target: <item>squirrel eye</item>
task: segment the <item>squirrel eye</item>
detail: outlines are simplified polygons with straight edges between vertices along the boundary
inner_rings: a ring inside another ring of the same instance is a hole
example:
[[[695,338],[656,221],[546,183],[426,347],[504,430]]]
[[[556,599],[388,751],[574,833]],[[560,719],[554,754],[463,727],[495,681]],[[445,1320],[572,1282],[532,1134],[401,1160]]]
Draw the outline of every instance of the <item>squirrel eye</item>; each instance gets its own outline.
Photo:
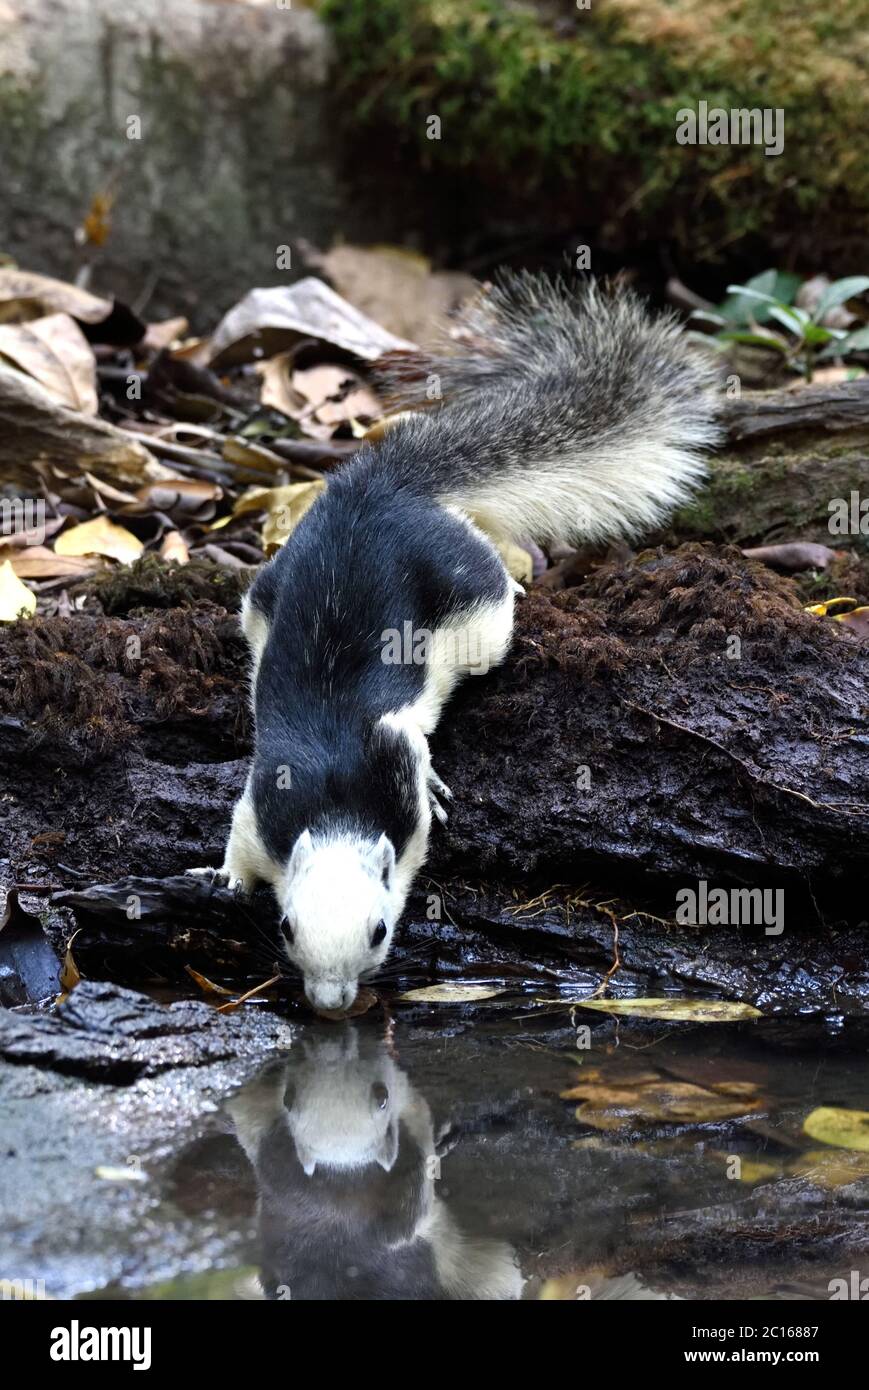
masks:
[[[375,928],[372,934],[371,941],[372,948],[378,946],[385,940],[387,930],[385,922],[381,920]]]
[[[389,1100],[389,1092],[387,1087],[381,1082],[377,1082],[372,1085],[371,1090],[372,1097],[378,1109],[382,1110],[387,1107]]]
[[[280,925],[280,929],[288,944],[291,945],[294,943],[294,935],[293,930],[288,918],[285,915],[281,920]]]

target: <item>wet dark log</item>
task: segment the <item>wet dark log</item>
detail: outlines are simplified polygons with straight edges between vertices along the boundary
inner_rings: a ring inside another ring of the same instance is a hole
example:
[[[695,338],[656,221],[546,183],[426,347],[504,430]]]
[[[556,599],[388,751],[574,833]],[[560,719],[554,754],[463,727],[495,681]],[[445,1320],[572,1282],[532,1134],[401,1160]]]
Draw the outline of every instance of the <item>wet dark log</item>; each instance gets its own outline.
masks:
[[[811,386],[804,389],[761,392],[745,392],[740,397],[725,401],[722,414],[729,441],[734,444],[808,431],[820,434],[854,430],[869,431],[869,378],[843,383],[833,386]]]
[[[505,889],[455,883],[443,894],[444,920],[432,922],[425,917],[435,885],[426,881],[412,897],[387,971],[375,987],[381,999],[395,1010],[399,993],[432,980],[498,979],[516,1001],[549,998],[554,1004],[593,991],[618,958],[617,987],[645,994],[671,989],[701,995],[709,991],[758,1007],[767,1015],[813,1012],[863,1016],[869,1009],[865,926],[766,935],[763,928],[673,927],[641,911],[621,910],[575,891],[555,888],[528,902],[515,901]],[[67,913],[77,930],[75,954],[85,972],[143,983],[159,978],[182,982],[188,967],[227,983],[258,983],[280,968],[275,905],[266,891],[242,903],[227,889],[210,888],[190,877],[133,878],[55,893],[50,932],[59,948],[68,932]],[[277,989],[286,1007],[305,1010],[299,982],[288,975]]]
[[[829,1007],[839,978],[844,999],[866,997],[865,952],[858,949],[869,855],[869,729],[866,701],[869,649],[839,625],[804,614],[792,582],[731,551],[690,546],[601,568],[561,594],[532,593],[519,604],[515,647],[504,669],[465,681],[433,743],[434,764],[456,794],[448,826],[434,826],[428,876],[411,908],[407,944],[429,971],[466,973],[479,963],[528,981],[597,979],[613,959],[614,920],[621,919],[624,978],[651,981],[658,961],[665,979],[713,986],[741,998],[786,997]],[[247,746],[243,650],[233,618],[217,606],[127,614],[115,595],[114,616],[40,620],[0,632],[0,751],[4,759],[0,822],[10,850],[4,877],[41,891],[75,889],[56,904],[74,908],[78,921],[112,920],[77,944],[93,975],[105,968],[118,979],[181,975],[184,963],[231,978],[267,977],[273,916],[269,895],[248,904],[223,903],[194,881],[146,888],[138,919],[125,916],[125,881],[131,873],[163,880],[194,864],[220,862],[231,807],[243,784]],[[699,882],[784,893],[782,941],[759,930],[741,937],[725,924],[699,941],[674,925],[676,893]],[[513,909],[549,893],[525,914]],[[140,655],[130,657],[129,637],[138,638]]]

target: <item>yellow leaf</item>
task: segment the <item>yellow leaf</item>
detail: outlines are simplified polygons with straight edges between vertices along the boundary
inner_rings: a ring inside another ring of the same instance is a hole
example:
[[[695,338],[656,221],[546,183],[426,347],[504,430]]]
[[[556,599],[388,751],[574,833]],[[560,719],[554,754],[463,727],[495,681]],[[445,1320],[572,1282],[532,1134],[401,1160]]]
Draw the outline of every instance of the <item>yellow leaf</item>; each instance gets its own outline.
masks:
[[[486,1000],[505,993],[504,989],[499,987],[479,986],[457,982],[437,985],[410,990],[398,996],[401,1000],[417,1002],[446,1003],[462,1003]]]
[[[705,1022],[726,1022],[761,1017],[761,1012],[751,1005],[736,1002],[673,998],[640,998],[636,999],[592,999],[571,1001],[577,1007],[588,1008],[623,1016],[678,1021]]]
[[[819,1107],[812,1111],[803,1123],[803,1131],[814,1139],[834,1147],[862,1152],[869,1152],[869,1112],[853,1110],[839,1107]]]
[[[144,549],[142,542],[125,528],[116,525],[106,515],[101,515],[61,533],[55,541],[55,552],[60,555],[76,555],[99,554],[115,559],[125,564],[131,563],[141,555]]]
[[[67,944],[59,980],[61,990],[55,1002],[60,1003],[64,1001],[81,980],[80,974],[72,952],[72,946],[81,928],[73,934]]]
[[[408,411],[400,411],[393,414],[385,416],[378,420],[367,429],[362,436],[369,443],[378,443],[392,427],[403,420],[413,418],[416,412]]]
[[[22,613],[32,615],[36,609],[36,596],[16,575],[10,561],[6,560],[0,567],[0,621],[9,622],[17,620]]]
[[[831,609],[843,604],[857,604],[857,599],[850,597],[838,597],[813,605],[805,606],[804,611],[811,614],[822,617],[827,616]]]
[[[237,516],[256,511],[265,511],[267,515],[263,528],[263,542],[268,553],[282,546],[304,515],[325,489],[325,480],[317,480],[270,488],[257,487],[249,489],[236,504],[232,515]]]

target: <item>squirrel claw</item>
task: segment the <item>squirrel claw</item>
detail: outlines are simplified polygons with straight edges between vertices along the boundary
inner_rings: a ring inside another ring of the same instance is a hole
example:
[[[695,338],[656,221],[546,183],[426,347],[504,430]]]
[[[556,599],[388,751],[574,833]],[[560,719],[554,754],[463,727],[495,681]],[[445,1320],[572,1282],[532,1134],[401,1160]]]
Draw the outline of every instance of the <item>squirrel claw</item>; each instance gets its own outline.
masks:
[[[208,882],[210,886],[225,886],[228,882],[228,878],[221,870],[211,866],[189,868],[184,871],[186,876],[193,877]]]
[[[429,799],[431,810],[440,823],[445,825],[448,820],[448,813],[431,790],[429,792]]]
[[[443,781],[434,770],[430,768],[428,775],[428,781],[430,792],[448,801],[453,800],[453,792]]]

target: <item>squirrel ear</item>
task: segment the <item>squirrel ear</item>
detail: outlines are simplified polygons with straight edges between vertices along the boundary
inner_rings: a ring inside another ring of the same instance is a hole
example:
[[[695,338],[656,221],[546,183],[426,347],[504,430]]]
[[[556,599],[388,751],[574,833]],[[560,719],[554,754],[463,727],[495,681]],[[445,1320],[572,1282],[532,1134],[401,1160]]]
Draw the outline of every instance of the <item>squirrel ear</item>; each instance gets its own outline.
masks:
[[[390,1173],[398,1155],[399,1140],[398,1127],[393,1119],[388,1126],[380,1142],[376,1155],[376,1161],[385,1172]]]
[[[290,859],[288,869],[290,878],[300,871],[309,861],[313,853],[313,841],[309,830],[305,829],[296,841]]]
[[[389,885],[394,870],[396,859],[394,847],[384,832],[380,837],[375,846],[372,855],[377,872],[381,875],[385,884]]]
[[[295,1144],[298,1161],[307,1177],[312,1177],[316,1169],[316,1159],[314,1155],[308,1147],[302,1142],[296,1139]]]

